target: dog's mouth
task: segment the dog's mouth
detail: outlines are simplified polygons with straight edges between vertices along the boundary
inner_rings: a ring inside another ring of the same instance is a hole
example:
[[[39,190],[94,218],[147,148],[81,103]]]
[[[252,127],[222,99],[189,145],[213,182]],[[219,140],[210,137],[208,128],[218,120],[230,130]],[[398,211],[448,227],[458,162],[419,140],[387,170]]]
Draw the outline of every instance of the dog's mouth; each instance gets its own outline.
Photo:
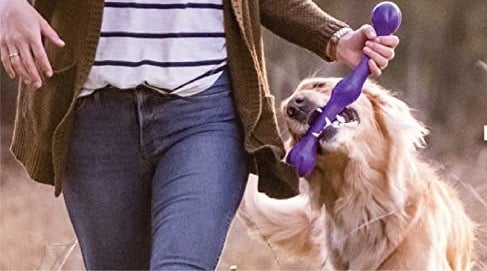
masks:
[[[356,110],[350,107],[346,107],[342,112],[338,114],[336,120],[331,124],[334,124],[339,127],[348,124],[357,123],[359,122],[359,118],[358,114]],[[307,120],[307,124],[311,126],[318,117],[320,114],[321,110],[317,108],[310,113]]]
[[[346,127],[347,128],[353,128],[357,127],[360,121],[359,115],[356,110],[351,107],[346,107],[342,112],[337,115],[336,120],[333,121],[331,125],[326,128],[320,136],[320,140],[325,141],[329,141],[338,133],[339,129]],[[311,127],[314,122],[320,114],[321,110],[317,108],[311,112],[308,116],[307,121],[307,127]]]

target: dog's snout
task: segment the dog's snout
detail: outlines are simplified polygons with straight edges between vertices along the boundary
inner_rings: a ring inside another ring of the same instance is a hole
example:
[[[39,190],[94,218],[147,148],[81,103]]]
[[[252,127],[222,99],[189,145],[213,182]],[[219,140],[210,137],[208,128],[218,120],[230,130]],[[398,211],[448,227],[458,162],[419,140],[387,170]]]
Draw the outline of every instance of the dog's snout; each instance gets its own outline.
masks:
[[[296,96],[289,100],[289,101],[286,107],[286,112],[289,117],[295,117],[301,111],[303,111],[304,103],[304,98],[300,96]]]
[[[290,117],[294,117],[297,112],[297,109],[295,107],[291,106],[288,105],[286,111],[287,115]]]
[[[293,98],[292,101],[293,102],[297,105],[303,105],[304,103],[304,98],[300,96],[297,96]]]
[[[306,119],[307,116],[310,110],[311,110],[310,105],[311,104],[309,100],[304,97],[300,95],[297,95],[292,98],[289,101],[286,106],[285,111],[288,116],[289,117],[300,121]]]

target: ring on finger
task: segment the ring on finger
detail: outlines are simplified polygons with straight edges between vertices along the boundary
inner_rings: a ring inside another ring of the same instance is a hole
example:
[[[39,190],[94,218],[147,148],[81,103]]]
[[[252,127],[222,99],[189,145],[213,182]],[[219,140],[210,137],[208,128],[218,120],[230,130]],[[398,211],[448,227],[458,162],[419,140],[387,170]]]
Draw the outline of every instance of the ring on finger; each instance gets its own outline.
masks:
[[[11,58],[18,57],[20,56],[19,53],[10,53],[8,56]]]

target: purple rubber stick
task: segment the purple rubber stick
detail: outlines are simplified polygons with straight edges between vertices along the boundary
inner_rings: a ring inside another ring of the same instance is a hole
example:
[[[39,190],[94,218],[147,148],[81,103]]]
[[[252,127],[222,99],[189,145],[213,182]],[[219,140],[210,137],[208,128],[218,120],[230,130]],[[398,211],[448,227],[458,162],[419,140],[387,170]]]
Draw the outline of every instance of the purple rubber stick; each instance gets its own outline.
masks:
[[[298,172],[301,177],[309,175],[315,167],[318,147],[318,141],[323,131],[335,120],[337,115],[347,106],[356,100],[360,94],[364,83],[370,73],[368,65],[369,58],[364,55],[359,64],[348,76],[344,78],[333,88],[331,97],[327,104],[323,107],[321,113],[311,126],[304,137],[292,148],[287,157],[287,162],[293,165],[297,168]],[[401,22],[401,12],[397,5],[391,2],[386,1],[380,3],[373,8],[371,22],[378,36],[383,36],[395,33],[399,27]]]

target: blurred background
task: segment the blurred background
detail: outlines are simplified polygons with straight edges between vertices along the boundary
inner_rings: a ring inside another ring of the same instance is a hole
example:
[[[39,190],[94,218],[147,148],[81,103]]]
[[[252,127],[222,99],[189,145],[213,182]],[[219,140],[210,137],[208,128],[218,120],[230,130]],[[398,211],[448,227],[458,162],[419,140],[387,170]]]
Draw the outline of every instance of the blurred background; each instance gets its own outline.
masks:
[[[401,41],[395,58],[378,82],[393,91],[415,109],[415,116],[426,123],[431,131],[427,139],[429,147],[424,151],[425,156],[441,166],[441,175],[443,179],[457,188],[470,216],[478,225],[475,255],[476,265],[474,270],[487,270],[487,142],[483,140],[483,129],[487,122],[487,0],[456,1],[452,0],[403,1],[396,0],[403,13],[403,23],[398,33]],[[9,79],[1,69],[0,80],[1,159],[0,178],[0,270],[13,269],[63,269],[82,269],[83,265],[72,227],[69,221],[62,197],[54,198],[54,188],[30,181],[22,168],[13,158],[8,149],[12,135],[17,91],[15,82]],[[347,67],[324,62],[313,54],[286,42],[266,30],[264,38],[268,74],[272,91],[276,97],[276,106],[293,91],[301,79],[311,76],[344,76],[350,71]],[[239,269],[319,269],[319,263],[291,259],[270,246],[249,239],[239,221],[234,222],[219,268],[226,269],[235,264]],[[325,1],[314,1],[332,15],[345,21],[355,28],[369,22],[370,10],[380,1]]]

